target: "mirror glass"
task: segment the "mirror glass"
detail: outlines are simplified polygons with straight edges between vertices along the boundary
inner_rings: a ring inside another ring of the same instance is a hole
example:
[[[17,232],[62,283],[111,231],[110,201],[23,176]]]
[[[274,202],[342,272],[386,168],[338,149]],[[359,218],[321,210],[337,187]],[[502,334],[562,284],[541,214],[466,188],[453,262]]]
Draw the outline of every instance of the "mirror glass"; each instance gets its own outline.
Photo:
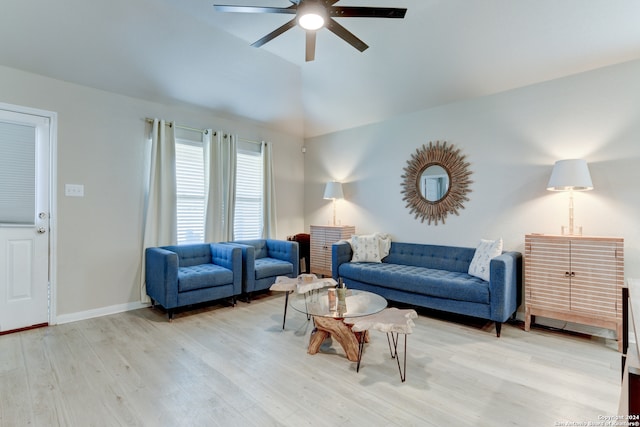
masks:
[[[446,170],[441,166],[437,164],[433,164],[424,169],[420,177],[419,185],[422,197],[431,202],[436,202],[445,197],[449,189],[449,176]]]

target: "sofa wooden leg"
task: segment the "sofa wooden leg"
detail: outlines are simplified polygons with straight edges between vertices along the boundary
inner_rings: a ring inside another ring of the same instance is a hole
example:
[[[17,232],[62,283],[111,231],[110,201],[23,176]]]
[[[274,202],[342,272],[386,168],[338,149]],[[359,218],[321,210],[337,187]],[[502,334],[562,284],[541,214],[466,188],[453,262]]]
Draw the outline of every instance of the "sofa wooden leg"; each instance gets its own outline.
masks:
[[[168,321],[171,322],[172,322],[173,318],[174,311],[171,309],[167,311]]]
[[[502,324],[501,322],[497,322],[497,321],[495,322],[496,328],[496,334],[498,338],[500,337]]]

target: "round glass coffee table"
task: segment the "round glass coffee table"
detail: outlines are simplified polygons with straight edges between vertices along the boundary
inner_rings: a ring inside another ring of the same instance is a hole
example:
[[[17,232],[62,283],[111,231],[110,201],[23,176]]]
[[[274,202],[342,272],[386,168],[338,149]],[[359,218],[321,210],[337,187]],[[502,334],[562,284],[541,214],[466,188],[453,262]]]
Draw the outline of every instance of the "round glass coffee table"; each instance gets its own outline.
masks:
[[[308,354],[316,354],[325,339],[331,336],[341,345],[350,361],[358,362],[358,349],[361,333],[352,331],[351,326],[345,323],[344,319],[376,314],[386,308],[387,302],[385,298],[371,292],[348,289],[344,305],[338,304],[334,307],[330,307],[328,289],[321,290],[297,295],[289,301],[292,309],[313,317],[315,326],[310,338],[308,350]]]

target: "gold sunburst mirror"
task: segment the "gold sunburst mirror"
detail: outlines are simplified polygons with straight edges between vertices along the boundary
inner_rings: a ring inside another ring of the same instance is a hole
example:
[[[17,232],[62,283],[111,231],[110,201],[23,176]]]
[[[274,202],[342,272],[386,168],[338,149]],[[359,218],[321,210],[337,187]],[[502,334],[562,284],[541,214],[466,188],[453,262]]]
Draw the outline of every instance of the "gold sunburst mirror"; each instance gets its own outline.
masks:
[[[413,215],[422,222],[426,220],[428,224],[441,222],[444,224],[448,213],[459,215],[459,209],[464,209],[463,202],[469,201],[467,194],[471,191],[469,187],[472,182],[469,178],[472,172],[468,169],[469,163],[465,161],[465,156],[450,143],[437,141],[418,148],[408,161],[403,174],[403,199]]]

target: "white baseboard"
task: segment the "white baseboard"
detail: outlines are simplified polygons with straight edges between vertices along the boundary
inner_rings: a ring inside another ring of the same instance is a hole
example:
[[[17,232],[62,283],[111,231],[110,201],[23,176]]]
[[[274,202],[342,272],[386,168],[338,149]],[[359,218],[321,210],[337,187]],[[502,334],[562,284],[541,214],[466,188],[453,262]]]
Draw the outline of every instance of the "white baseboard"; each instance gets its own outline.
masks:
[[[55,324],[62,324],[104,316],[138,309],[148,307],[149,303],[143,303],[138,301],[129,303],[121,304],[74,313],[61,315],[56,316]]]

